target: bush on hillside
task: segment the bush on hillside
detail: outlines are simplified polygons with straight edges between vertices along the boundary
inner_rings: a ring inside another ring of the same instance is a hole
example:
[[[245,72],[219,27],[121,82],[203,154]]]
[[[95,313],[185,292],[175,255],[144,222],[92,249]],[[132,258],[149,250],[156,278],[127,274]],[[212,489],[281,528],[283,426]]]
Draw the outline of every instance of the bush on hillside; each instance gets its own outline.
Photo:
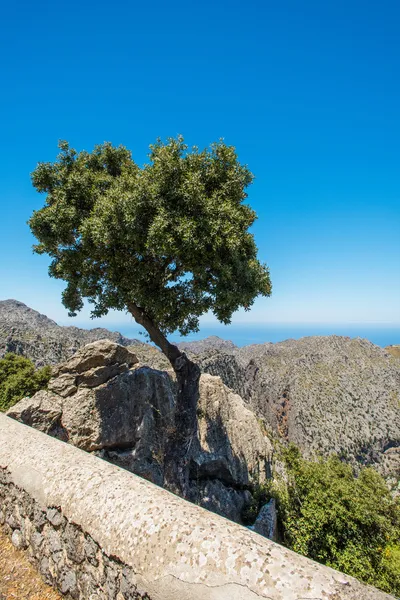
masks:
[[[400,502],[392,497],[382,477],[372,468],[363,468],[356,478],[351,467],[341,462],[337,457],[308,461],[302,458],[298,449],[292,446],[284,453],[288,474],[288,483],[277,485],[270,491],[277,498],[284,544],[293,550],[319,562],[346,573],[392,594],[400,595]]]
[[[51,375],[51,368],[47,366],[40,369],[36,370],[32,361],[24,357],[10,353],[0,360],[0,411],[5,411],[26,396],[31,396],[39,390],[46,387]]]

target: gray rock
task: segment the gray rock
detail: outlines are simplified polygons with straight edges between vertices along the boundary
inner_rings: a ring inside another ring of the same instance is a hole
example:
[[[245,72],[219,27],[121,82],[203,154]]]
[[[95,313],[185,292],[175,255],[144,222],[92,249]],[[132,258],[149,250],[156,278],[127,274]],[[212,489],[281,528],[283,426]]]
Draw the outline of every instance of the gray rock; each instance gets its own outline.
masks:
[[[232,342],[228,340],[225,340],[217,336],[210,336],[202,340],[189,342],[181,342],[177,344],[180,349],[186,352],[188,352],[194,355],[201,354],[206,351],[215,350],[227,352],[237,349],[237,346]]]
[[[269,343],[249,346],[230,351],[208,351],[195,357],[202,370],[220,376],[224,383],[242,396],[251,410],[265,421],[267,427],[283,442],[295,442],[306,457],[336,453],[353,465],[372,465],[395,485],[400,473],[400,453],[393,449],[400,447],[400,361],[381,348],[366,340],[335,336],[326,336],[289,340],[275,344]]]
[[[16,406],[10,408],[6,414],[11,417],[39,430],[45,433],[52,435],[61,439],[66,439],[63,434],[61,422],[62,408],[61,399],[55,394],[53,394],[46,390],[40,390],[31,398],[25,398],[19,402]]]
[[[11,539],[11,541],[15,548],[20,549],[26,548],[26,543],[24,539],[24,537],[22,533],[19,529],[15,529],[12,534]]]
[[[89,452],[94,452],[101,457],[160,485],[163,483],[163,464],[168,432],[174,424],[175,396],[175,381],[169,373],[138,364],[136,356],[128,349],[109,341],[103,340],[88,345],[69,360],[55,368],[48,389],[20,402],[8,412],[9,416],[38,428]],[[190,471],[192,500],[214,511],[240,522],[242,510],[249,500],[245,488],[263,483],[268,476],[272,454],[272,446],[259,422],[240,397],[224,386],[220,378],[204,373],[199,381],[198,436],[194,441]],[[58,516],[56,510],[48,511],[47,518],[57,520]]]
[[[71,570],[67,570],[69,571],[64,572],[60,578],[59,587],[60,585],[60,591],[64,594],[70,593],[74,598],[76,595],[76,589],[77,581],[75,572]]]
[[[53,526],[57,528],[64,524],[65,520],[61,513],[58,509],[54,508],[48,508],[46,512],[46,516],[48,520]]]
[[[262,507],[253,526],[248,528],[252,530],[257,533],[274,541],[277,541],[277,519],[276,502],[273,497],[269,502]]]

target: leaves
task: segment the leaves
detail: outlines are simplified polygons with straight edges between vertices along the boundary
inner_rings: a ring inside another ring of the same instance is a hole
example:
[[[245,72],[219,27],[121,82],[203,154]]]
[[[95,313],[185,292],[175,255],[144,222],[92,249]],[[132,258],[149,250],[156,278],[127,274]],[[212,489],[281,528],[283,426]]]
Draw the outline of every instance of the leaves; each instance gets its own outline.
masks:
[[[10,353],[7,353],[4,358],[0,360],[0,411],[5,411],[26,396],[31,396],[39,390],[46,387],[51,375],[51,367],[44,367],[35,371],[34,364],[27,358]]]
[[[284,530],[285,543],[295,551],[314,559],[394,594],[400,594],[400,502],[392,498],[383,478],[373,468],[362,468],[358,478],[354,476],[351,467],[333,456],[326,460],[309,461],[302,459],[297,449],[292,446],[285,452],[289,478],[286,488],[276,487],[275,491]]]
[[[258,293],[267,296],[272,292],[268,268],[258,261],[253,235],[248,232],[257,215],[244,202],[247,197],[246,189],[254,177],[247,167],[239,163],[235,150],[221,141],[202,151],[195,147],[189,150],[180,136],[165,143],[158,139],[150,148],[149,163],[140,168],[136,165],[127,149],[106,143],[95,147],[92,153],[74,151],[65,141],[59,144],[61,151],[55,163],[39,163],[32,175],[32,182],[38,191],[47,193],[45,206],[32,214],[29,224],[39,243],[34,250],[39,253],[48,253],[51,257],[50,275],[68,282],[61,300],[73,315],[79,310],[85,297],[93,305],[92,316],[102,316],[111,308],[123,310],[131,303],[137,303],[165,334],[178,330],[184,335],[197,329],[200,315],[211,309],[220,322],[229,323],[233,312],[242,307],[249,309]]]

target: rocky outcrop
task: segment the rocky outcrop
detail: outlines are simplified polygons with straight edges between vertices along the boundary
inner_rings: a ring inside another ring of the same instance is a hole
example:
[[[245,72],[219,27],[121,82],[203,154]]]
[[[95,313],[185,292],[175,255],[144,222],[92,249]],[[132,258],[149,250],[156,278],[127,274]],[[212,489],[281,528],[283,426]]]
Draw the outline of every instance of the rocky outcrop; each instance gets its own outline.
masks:
[[[25,398],[8,411],[9,416],[116,464],[159,485],[163,484],[163,461],[168,435],[174,423],[175,383],[171,373],[151,368],[140,363],[135,355],[127,348],[106,340],[102,340],[87,345],[67,361],[55,367],[47,390],[40,391],[31,398]],[[193,442],[190,495],[190,500],[240,523],[242,510],[251,502],[251,490],[269,477],[272,446],[254,415],[244,404],[242,398],[224,386],[220,378],[204,373],[199,381],[198,436]]]
[[[276,541],[278,537],[278,531],[277,533],[278,524],[276,502],[274,498],[271,498],[261,509],[259,513],[253,526],[250,526],[249,529],[274,541]]]
[[[65,360],[74,354],[81,347],[91,342],[105,338],[124,346],[137,345],[142,344],[138,340],[126,338],[117,332],[112,332],[102,328],[96,328],[89,330],[82,329],[75,327],[62,327],[44,315],[15,300],[0,301],[0,358],[9,352],[25,356],[33,360],[36,366],[53,365]]]
[[[204,339],[196,341],[188,342],[181,342],[177,344],[180,349],[191,354],[196,355],[215,350],[227,353],[238,349],[236,345],[231,341],[223,339],[217,336],[210,336]]]

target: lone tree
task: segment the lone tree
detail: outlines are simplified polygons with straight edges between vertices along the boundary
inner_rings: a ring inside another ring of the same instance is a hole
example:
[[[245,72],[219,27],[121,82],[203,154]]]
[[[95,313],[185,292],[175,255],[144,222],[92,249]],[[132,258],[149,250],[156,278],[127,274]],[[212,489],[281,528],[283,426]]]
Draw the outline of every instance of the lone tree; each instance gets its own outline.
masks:
[[[73,317],[81,309],[85,297],[93,306],[92,317],[101,317],[111,309],[128,311],[170,361],[177,378],[177,402],[174,434],[170,436],[165,456],[165,484],[174,491],[186,496],[188,488],[188,465],[193,438],[196,433],[199,368],[176,346],[168,341],[167,336],[177,330],[183,335],[199,330],[199,316],[210,310],[223,324],[228,324],[233,313],[242,306],[248,311],[257,295],[270,296],[271,286],[268,268],[259,262],[253,236],[248,230],[256,218],[255,212],[243,202],[247,197],[246,189],[254,177],[246,166],[239,163],[234,148],[219,142],[202,151],[195,147],[189,150],[182,137],[160,141],[150,146],[149,163],[141,167],[136,164],[127,148],[106,143],[96,146],[92,152],[77,152],[64,141],[59,143],[60,152],[55,163],[39,163],[31,176],[36,191],[47,194],[45,206],[32,214],[29,224],[39,243],[33,249],[39,254],[49,254],[52,259],[49,275],[68,282],[61,301]]]

